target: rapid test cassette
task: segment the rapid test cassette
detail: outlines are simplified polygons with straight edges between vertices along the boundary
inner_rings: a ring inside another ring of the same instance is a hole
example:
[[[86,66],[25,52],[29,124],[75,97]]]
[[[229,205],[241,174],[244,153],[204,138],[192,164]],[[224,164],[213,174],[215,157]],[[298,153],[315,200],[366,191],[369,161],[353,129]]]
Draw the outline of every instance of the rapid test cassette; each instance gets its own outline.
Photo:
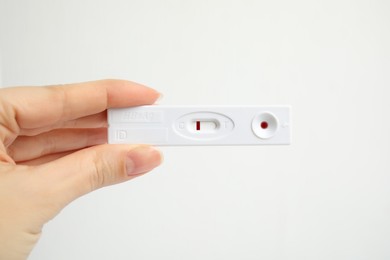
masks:
[[[216,145],[290,145],[291,133],[290,107],[286,106],[171,106],[149,105],[126,108],[114,108],[108,110],[108,143],[113,144],[147,144],[165,146]]]

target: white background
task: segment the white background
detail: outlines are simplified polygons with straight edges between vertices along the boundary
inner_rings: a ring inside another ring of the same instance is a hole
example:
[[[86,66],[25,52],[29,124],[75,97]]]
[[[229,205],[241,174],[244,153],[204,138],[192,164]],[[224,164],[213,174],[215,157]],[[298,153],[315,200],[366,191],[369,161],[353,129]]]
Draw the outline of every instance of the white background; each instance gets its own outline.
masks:
[[[46,0],[28,1],[0,0],[0,43],[3,86],[66,83],[105,78],[122,78],[144,83],[157,89],[165,95],[162,104],[171,105],[291,105],[293,109],[293,144],[289,146],[237,147],[174,147],[162,149],[165,154],[165,164],[150,174],[127,183],[102,189],[77,200],[61,212],[55,219],[45,226],[43,235],[30,259],[224,259],[390,259],[390,253],[390,14],[390,2],[385,0],[271,1],[237,0],[164,1],[154,0],[87,0]]]

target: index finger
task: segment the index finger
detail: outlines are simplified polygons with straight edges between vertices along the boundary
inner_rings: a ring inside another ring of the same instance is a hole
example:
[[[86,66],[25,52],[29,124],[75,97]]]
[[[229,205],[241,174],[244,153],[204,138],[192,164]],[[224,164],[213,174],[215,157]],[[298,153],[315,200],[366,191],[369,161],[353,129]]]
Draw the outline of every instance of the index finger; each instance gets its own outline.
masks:
[[[145,105],[154,103],[160,94],[157,91],[145,86],[130,81],[120,80],[101,80],[95,81],[66,85],[39,87],[21,87],[5,89],[1,90],[1,102],[9,105],[7,116],[11,113],[11,117],[15,118],[19,127],[27,129],[49,126],[58,122],[71,120],[101,112],[108,108]]]

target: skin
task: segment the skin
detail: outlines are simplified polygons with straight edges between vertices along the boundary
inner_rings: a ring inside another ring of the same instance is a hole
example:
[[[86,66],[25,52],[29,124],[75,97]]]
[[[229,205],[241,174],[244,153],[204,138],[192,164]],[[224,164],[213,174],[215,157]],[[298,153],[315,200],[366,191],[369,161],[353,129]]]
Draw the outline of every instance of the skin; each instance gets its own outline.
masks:
[[[0,89],[0,259],[26,259],[39,238],[44,224],[57,215],[67,204],[81,196],[102,187],[131,180],[157,167],[162,162],[162,156],[158,150],[146,145],[107,145],[107,129],[106,108],[123,107],[153,104],[161,94],[152,89],[129,81],[117,80],[103,80],[76,84],[41,87],[23,87]]]

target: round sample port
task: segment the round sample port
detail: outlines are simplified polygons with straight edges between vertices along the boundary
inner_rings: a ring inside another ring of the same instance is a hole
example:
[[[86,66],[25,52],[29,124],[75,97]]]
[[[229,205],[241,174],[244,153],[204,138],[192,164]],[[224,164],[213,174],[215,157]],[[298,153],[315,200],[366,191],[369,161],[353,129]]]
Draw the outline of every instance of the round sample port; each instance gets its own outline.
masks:
[[[255,135],[260,138],[265,139],[272,138],[270,137],[274,136],[278,129],[278,121],[277,119],[272,113],[268,112],[264,112],[255,116],[253,120],[252,121],[252,129]]]

